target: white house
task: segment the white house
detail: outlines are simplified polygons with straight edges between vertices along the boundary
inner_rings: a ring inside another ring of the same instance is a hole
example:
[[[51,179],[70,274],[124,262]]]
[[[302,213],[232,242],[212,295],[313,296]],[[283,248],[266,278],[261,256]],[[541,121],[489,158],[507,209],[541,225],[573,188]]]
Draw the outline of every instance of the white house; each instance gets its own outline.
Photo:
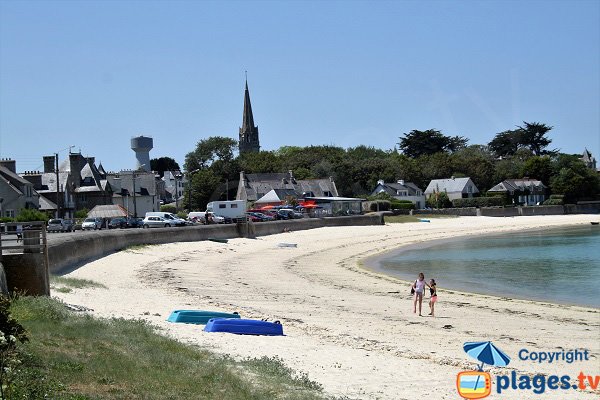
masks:
[[[398,200],[406,200],[410,201],[415,205],[415,209],[420,209],[425,208],[425,196],[422,190],[413,183],[400,180],[394,183],[386,183],[382,180],[378,180],[377,185],[372,192],[370,196],[374,196],[380,193],[386,193]]]
[[[428,197],[435,193],[444,192],[448,195],[449,200],[476,197],[480,192],[473,182],[469,177],[459,178],[452,177],[448,179],[435,179],[430,182],[425,191],[425,195]]]

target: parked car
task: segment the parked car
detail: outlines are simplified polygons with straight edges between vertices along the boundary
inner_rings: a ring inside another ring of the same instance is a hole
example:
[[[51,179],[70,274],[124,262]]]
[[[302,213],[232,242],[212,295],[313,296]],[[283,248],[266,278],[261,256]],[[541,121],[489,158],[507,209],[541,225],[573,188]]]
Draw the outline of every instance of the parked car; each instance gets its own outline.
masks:
[[[150,228],[169,227],[174,226],[172,220],[168,220],[162,217],[158,216],[149,216],[143,219],[143,228],[148,229],[146,228]]]
[[[288,219],[299,219],[303,218],[303,214],[293,210],[294,209],[283,208],[278,210],[278,213],[287,216]]]
[[[146,217],[153,216],[157,216],[162,218],[169,222],[170,226],[186,226],[187,222],[176,215],[171,213],[165,212],[147,212],[145,216]]]
[[[120,229],[126,228],[128,227],[128,223],[126,218],[122,217],[117,217],[119,218],[115,218],[111,219],[108,225],[108,228],[111,229],[122,228]]]
[[[83,222],[81,226],[82,230],[93,230],[102,229],[103,225],[103,219],[101,218],[86,218]]]
[[[246,213],[246,214],[249,221],[254,222],[262,222],[262,219],[253,213],[249,212]]]
[[[72,220],[64,219],[59,219],[61,218],[57,219],[52,219],[48,221],[47,231],[50,232],[70,232],[74,231],[74,224]]]
[[[127,226],[130,228],[142,228],[143,226],[143,218],[129,218],[127,221]]]

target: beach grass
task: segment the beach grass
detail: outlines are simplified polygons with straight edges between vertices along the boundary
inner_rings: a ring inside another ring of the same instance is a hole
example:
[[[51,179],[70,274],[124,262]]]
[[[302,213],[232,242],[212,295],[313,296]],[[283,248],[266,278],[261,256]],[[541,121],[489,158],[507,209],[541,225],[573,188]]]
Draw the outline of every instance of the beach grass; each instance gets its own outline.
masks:
[[[457,218],[457,215],[449,215],[427,214],[420,214],[416,216],[410,215],[398,215],[390,216],[386,215],[384,218],[386,223],[403,223],[420,222],[421,219],[425,219],[448,218]]]
[[[94,281],[85,279],[70,278],[56,275],[50,275],[50,284],[52,289],[64,293],[68,293],[72,291],[72,289],[90,288],[101,288],[106,289],[106,286]]]
[[[97,319],[85,314],[78,314],[67,309],[64,303],[47,297],[19,297],[12,302],[12,315],[28,330],[29,342],[20,347],[21,366],[13,378],[12,398],[42,399],[46,398],[75,400],[94,399],[266,399],[326,399],[319,384],[309,380],[306,375],[295,373],[276,358],[247,359],[239,361],[179,342],[156,333],[156,329],[142,320],[108,319]]]

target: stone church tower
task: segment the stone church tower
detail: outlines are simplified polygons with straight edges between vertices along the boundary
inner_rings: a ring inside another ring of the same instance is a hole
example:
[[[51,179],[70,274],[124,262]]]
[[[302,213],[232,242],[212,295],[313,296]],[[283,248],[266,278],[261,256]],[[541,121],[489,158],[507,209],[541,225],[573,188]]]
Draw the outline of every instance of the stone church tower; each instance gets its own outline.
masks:
[[[247,152],[259,152],[260,148],[258,127],[254,125],[254,122],[249,93],[247,81],[246,79],[244,103],[243,118],[243,126],[239,128],[239,150],[240,154]]]

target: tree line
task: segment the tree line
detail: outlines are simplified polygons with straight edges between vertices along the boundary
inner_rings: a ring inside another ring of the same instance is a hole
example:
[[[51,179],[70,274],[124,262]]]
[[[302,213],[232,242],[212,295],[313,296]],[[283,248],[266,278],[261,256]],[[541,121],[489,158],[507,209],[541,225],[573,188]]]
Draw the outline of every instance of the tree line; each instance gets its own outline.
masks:
[[[413,130],[402,135],[394,148],[386,150],[364,145],[348,148],[333,146],[282,146],[276,150],[236,155],[237,141],[227,137],[215,136],[200,140],[194,149],[186,155],[184,167],[190,181],[190,190],[186,191],[184,205],[193,209],[204,209],[208,201],[235,198],[240,171],[247,173],[268,173],[292,171],[296,179],[333,177],[340,196],[361,197],[368,196],[381,178],[386,182],[394,182],[400,179],[414,183],[424,190],[431,180],[452,177],[470,177],[483,194],[502,180],[527,177],[538,179],[550,188],[551,193],[563,195],[567,202],[597,198],[600,192],[600,179],[598,173],[585,165],[578,154],[565,154],[555,149],[548,149],[552,141],[548,135],[553,128],[545,124],[524,122],[522,126],[496,134],[490,142],[484,145],[470,144],[466,137],[444,135],[441,131],[433,129],[423,131]]]

